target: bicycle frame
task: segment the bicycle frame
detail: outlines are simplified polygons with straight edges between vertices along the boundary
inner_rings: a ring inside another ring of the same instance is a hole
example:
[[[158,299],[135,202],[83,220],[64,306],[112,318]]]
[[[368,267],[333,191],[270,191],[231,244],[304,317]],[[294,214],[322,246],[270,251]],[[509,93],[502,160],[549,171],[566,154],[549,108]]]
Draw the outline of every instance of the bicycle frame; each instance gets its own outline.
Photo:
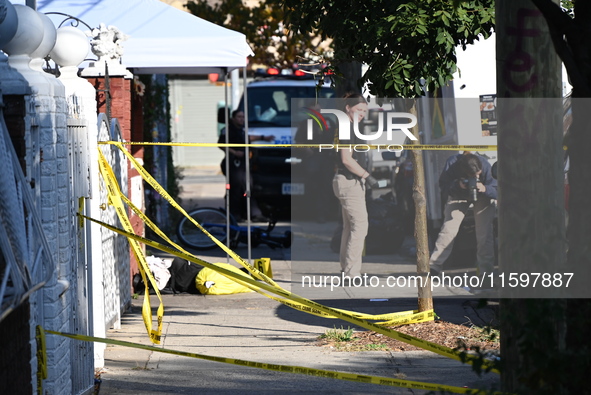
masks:
[[[282,236],[273,236],[270,234],[276,224],[271,222],[265,229],[262,227],[250,227],[251,237],[251,244],[255,247],[262,243],[267,245],[272,248],[287,248],[291,243],[291,232]],[[240,242],[246,244],[248,241],[248,226],[232,225],[231,223],[230,228],[230,242],[232,247],[236,247]],[[211,229],[215,228],[226,229],[226,225],[214,223],[202,223],[201,225],[206,229]]]

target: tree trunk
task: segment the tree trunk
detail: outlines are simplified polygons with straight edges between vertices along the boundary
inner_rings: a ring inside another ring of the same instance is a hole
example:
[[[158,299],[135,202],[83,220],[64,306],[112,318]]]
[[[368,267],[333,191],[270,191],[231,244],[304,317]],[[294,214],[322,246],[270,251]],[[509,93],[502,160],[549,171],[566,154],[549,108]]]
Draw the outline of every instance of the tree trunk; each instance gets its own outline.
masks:
[[[588,282],[591,277],[591,207],[588,200],[591,195],[591,156],[589,150],[591,146],[591,128],[588,114],[591,107],[591,99],[587,96],[591,89],[591,66],[588,60],[591,53],[591,44],[589,37],[591,22],[591,3],[579,1],[575,5],[575,18],[577,29],[577,43],[570,43],[574,39],[570,36],[569,43],[573,49],[578,71],[587,82],[586,86],[573,85],[572,113],[573,121],[569,131],[568,150],[570,162],[569,179],[569,219],[567,232],[569,247],[567,261],[567,271],[575,273],[574,286],[577,293],[585,293],[585,299],[567,299],[567,336],[566,340],[569,359],[576,368],[569,372],[571,379],[567,384],[571,393],[591,393],[588,387],[588,379],[591,362],[589,358],[591,347],[591,340],[588,323],[591,312],[591,300],[589,299]]]
[[[561,98],[561,82],[560,63],[553,48],[546,22],[530,0],[497,0],[496,7],[498,120],[499,252],[499,265],[505,279],[501,304],[501,352],[503,364],[502,385],[504,391],[525,391],[529,393],[560,393],[560,389],[552,386],[553,376],[558,370],[553,361],[563,343],[564,333],[563,317],[564,303],[561,299],[534,299],[560,296],[545,288],[529,289],[525,292],[523,287],[510,288],[507,281],[510,273],[551,273],[563,271],[565,259],[564,198],[562,153],[562,108],[560,99],[532,99],[534,98]]]
[[[361,89],[358,85],[358,81],[360,80],[361,76],[361,62],[352,61],[350,62],[343,62],[338,64],[338,69],[342,74],[342,78],[337,78],[335,82],[336,97],[343,97],[347,93],[352,92],[357,93],[361,93]]]
[[[413,165],[414,180],[413,185],[413,199],[415,207],[414,234],[416,243],[417,265],[417,272],[423,279],[427,280],[427,274],[430,270],[429,263],[429,255],[427,217],[425,182],[423,158],[421,150],[412,150],[411,160]],[[421,312],[433,309],[433,303],[431,285],[429,276],[429,281],[422,282],[419,286],[418,291],[418,310]],[[411,131],[417,140],[411,142],[414,144],[421,144],[417,125]],[[409,112],[417,116],[416,105],[411,108]]]

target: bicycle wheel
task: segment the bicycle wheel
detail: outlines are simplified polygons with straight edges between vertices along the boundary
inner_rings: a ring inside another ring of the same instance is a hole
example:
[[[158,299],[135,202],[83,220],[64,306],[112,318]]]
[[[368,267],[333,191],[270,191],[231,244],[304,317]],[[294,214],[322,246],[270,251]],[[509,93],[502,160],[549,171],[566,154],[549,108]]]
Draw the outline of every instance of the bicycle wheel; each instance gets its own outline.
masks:
[[[198,208],[188,214],[209,233],[221,242],[225,244],[227,237],[227,232],[226,221],[227,217],[224,211],[213,208]],[[177,227],[177,234],[182,244],[200,250],[206,250],[216,247],[215,243],[211,238],[195,225],[188,219],[188,218],[183,217],[180,221]],[[230,216],[230,224],[235,226],[235,221]]]

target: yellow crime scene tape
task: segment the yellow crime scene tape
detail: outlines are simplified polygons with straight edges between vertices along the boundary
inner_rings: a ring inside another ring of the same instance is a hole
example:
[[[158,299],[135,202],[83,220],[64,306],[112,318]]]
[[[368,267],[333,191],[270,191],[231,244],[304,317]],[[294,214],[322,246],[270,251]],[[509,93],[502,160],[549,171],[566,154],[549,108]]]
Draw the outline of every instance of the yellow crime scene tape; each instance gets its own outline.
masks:
[[[45,333],[41,326],[36,326],[36,344],[37,352],[36,350],[37,366],[37,394],[43,394],[42,388],[43,380],[48,378],[47,359]]]
[[[363,319],[364,315],[328,307],[296,295],[278,286],[265,275],[247,263],[239,256],[210,234],[178,205],[172,198],[151,176],[123,146],[121,142],[109,142],[117,147],[125,154],[145,180],[171,204],[191,221],[234,259],[250,271],[255,277],[265,281],[259,284],[253,279],[228,270],[200,259],[192,255],[174,250],[159,243],[140,237],[131,232],[124,231],[91,218],[86,218],[101,224],[118,233],[160,250],[212,269],[247,286],[252,285],[251,289],[262,288],[281,297],[281,299],[272,298],[284,303],[287,298],[290,304],[307,306],[309,312],[323,313],[354,323],[358,325],[412,345],[461,361],[473,362],[477,358],[471,355],[462,354],[450,348],[416,338],[384,327],[379,324],[370,323]],[[496,371],[490,362],[484,360],[484,367]],[[434,312],[426,312],[426,319],[433,319]]]
[[[276,287],[280,287],[273,280],[245,261],[237,254],[210,234],[175,201],[168,193],[141,165],[123,146],[121,142],[110,142],[115,146],[121,150],[127,157],[146,182],[168,202],[173,207],[187,218],[216,244],[238,263],[246,269],[256,278]],[[295,309],[328,318],[338,318],[317,310],[309,308],[293,302],[264,293],[260,288],[241,283],[241,285],[245,286],[259,293],[276,301],[290,306]],[[121,193],[120,189],[118,189],[122,199],[125,199],[137,215],[152,229],[158,233],[161,237],[178,250],[190,255],[192,255],[172,241],[162,232],[138,209]],[[395,314],[384,314],[376,316],[375,315],[363,314],[341,310],[354,315],[361,319],[380,320],[391,320],[397,317]],[[420,313],[413,322],[429,321],[434,319],[433,311]]]
[[[84,216],[84,218],[101,225],[115,232],[136,240],[151,247],[200,265],[215,270],[229,278],[235,279],[242,283],[247,283],[255,287],[259,287],[270,292],[303,305],[310,307],[337,317],[343,320],[387,336],[394,339],[407,343],[452,359],[471,364],[476,362],[482,364],[483,368],[499,373],[491,361],[481,360],[476,356],[459,352],[450,348],[405,334],[379,324],[369,322],[341,310],[332,308],[302,297],[298,295],[279,287],[273,286],[263,282],[258,282],[253,278],[215,265],[194,256],[182,253],[162,244],[125,231],[100,221]]]
[[[174,242],[163,232],[139,209],[121,192],[111,168],[99,149],[99,166],[106,185],[110,204],[114,206],[122,224],[129,233],[134,233],[122,202],[124,202],[139,216],[141,220],[167,242],[178,250],[188,255],[192,255]],[[133,251],[139,262],[140,273],[146,287],[146,295],[149,294],[149,283],[155,289],[160,302],[157,312],[157,330],[152,330],[152,321],[151,306],[149,298],[144,298],[142,313],[142,317],[151,340],[155,343],[159,344],[162,331],[162,325],[164,313],[164,307],[161,296],[153,278],[141,249],[135,240],[129,239],[130,243],[133,247]],[[259,287],[254,287],[233,277],[233,280],[265,296],[298,310],[329,318],[338,318],[329,314],[264,293]],[[151,185],[163,196],[168,196],[169,202],[190,219],[207,234],[206,230],[193,220],[143,168],[130,154],[129,156],[135,167],[143,177],[147,178]],[[235,260],[240,263],[256,277],[272,285],[277,286],[272,280],[248,264],[232,251],[212,236],[208,234],[218,245],[232,255]],[[419,313],[412,321],[403,318],[400,322],[409,323],[433,320],[434,315],[432,311]],[[365,314],[351,313],[362,319],[385,320],[393,320],[398,314],[387,314],[375,316]],[[119,144],[115,145],[127,155],[128,151]]]
[[[134,255],[137,259],[140,273],[146,288],[146,295],[149,295],[149,284],[151,284],[156,293],[160,303],[157,312],[157,326],[154,331],[152,324],[152,315],[150,301],[150,297],[145,297],[142,309],[142,314],[146,329],[152,341],[156,344],[160,343],[162,331],[162,324],[164,312],[164,307],[159,290],[149,268],[141,247],[137,240],[127,238],[130,244]],[[133,234],[133,228],[127,214],[127,212],[121,198],[122,194],[113,171],[99,148],[99,169],[107,189],[109,205],[113,206],[124,229]]]
[[[258,143],[254,144],[226,143],[206,143],[160,142],[123,142],[105,141],[98,144],[114,144],[133,145],[156,146],[202,147],[233,148],[241,147],[258,148],[272,147],[275,148],[305,148],[334,149],[350,149],[352,144],[288,144]],[[358,144],[359,147],[367,147],[367,149],[394,150],[453,150],[482,151],[497,151],[497,145],[451,145],[407,144]]]
[[[79,341],[96,342],[145,350],[152,352],[157,352],[198,359],[266,370],[278,372],[304,375],[342,380],[361,383],[365,383],[413,389],[435,391],[445,391],[453,393],[466,394],[492,394],[489,392],[482,390],[423,382],[397,379],[388,377],[378,376],[364,375],[334,371],[291,365],[272,364],[239,359],[212,356],[208,355],[168,349],[124,341],[60,332],[44,329],[38,326],[36,331],[43,333],[65,337]],[[492,395],[503,395],[503,392],[494,392]]]
[[[125,154],[146,181],[184,215],[213,240],[237,262],[249,270],[254,277],[264,282],[260,283],[250,277],[233,272],[200,259],[187,252],[171,240],[136,207],[129,200],[121,191],[106,159],[101,154],[101,172],[108,186],[109,196],[109,203],[115,206],[125,231],[97,220],[82,215],[80,216],[127,237],[132,245],[141,243],[212,269],[237,282],[290,307],[306,312],[332,318],[339,318],[415,346],[464,362],[473,363],[477,358],[434,343],[429,342],[386,328],[380,325],[400,325],[434,319],[434,311],[421,312],[411,311],[378,315],[362,314],[328,307],[304,298],[283,289],[266,275],[247,263],[243,259],[206,231],[175,202],[167,193],[119,142],[106,142],[116,146]],[[348,380],[409,388],[432,390],[445,390],[458,393],[479,393],[464,388],[370,376],[365,376],[306,368],[294,366],[276,365],[199,355],[168,350],[165,352],[246,366]],[[134,234],[123,206],[124,201],[144,222],[176,250]],[[163,307],[161,296],[157,293],[161,304],[158,310],[158,330],[151,330],[151,311],[149,305],[149,297],[145,297],[142,315],[152,342],[159,345],[162,328]],[[108,343],[132,346],[132,343],[46,331],[50,333],[90,341],[100,341]],[[143,269],[150,282],[154,281],[144,259]],[[498,373],[486,359],[482,366]],[[164,350],[148,346],[136,345],[154,351]],[[138,261],[142,260],[142,250],[138,249]],[[373,324],[365,320],[386,320]],[[273,293],[280,297],[268,295],[264,290]]]

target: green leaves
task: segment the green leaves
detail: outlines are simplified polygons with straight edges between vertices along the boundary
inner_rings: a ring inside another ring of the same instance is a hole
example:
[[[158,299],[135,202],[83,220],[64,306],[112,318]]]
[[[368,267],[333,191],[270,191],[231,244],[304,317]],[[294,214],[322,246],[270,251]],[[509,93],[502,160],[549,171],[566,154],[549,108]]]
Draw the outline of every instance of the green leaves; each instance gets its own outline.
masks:
[[[456,68],[455,50],[457,46],[463,46],[473,43],[479,36],[488,37],[494,28],[494,0],[480,0],[460,1],[455,7],[452,0],[373,0],[369,1],[351,0],[347,1],[325,0],[286,0],[281,2],[283,6],[291,10],[288,21],[291,28],[310,33],[317,30],[334,41],[334,63],[353,60],[365,63],[370,67],[362,81],[369,82],[370,92],[382,97],[414,97],[424,94],[423,88],[434,89],[447,84]]]
[[[255,53],[252,63],[281,66],[292,64],[309,49],[321,54],[324,48],[318,46],[319,39],[332,38],[334,52],[333,65],[354,60],[367,64],[369,69],[361,82],[369,82],[370,93],[384,97],[414,97],[424,94],[424,89],[433,89],[447,84],[456,68],[455,50],[457,46],[465,47],[480,37],[488,38],[494,27],[494,0],[305,0],[266,0],[252,8],[246,7],[241,0],[223,0],[212,7],[204,0],[193,0],[186,5],[191,12],[206,19],[244,33]]]

